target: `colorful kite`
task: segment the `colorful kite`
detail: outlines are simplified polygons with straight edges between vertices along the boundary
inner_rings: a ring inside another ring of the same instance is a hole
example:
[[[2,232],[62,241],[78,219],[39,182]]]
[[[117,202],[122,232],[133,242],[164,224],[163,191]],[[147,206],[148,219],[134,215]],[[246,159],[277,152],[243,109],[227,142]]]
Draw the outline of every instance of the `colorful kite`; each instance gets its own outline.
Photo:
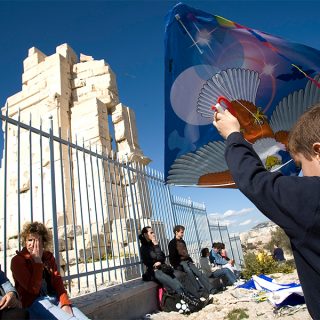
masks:
[[[287,175],[295,175],[299,173],[287,150],[288,134],[293,125],[303,112],[320,101],[320,52],[316,49],[284,40],[262,32],[245,27],[221,17],[209,14],[182,4],[177,4],[169,14],[166,27],[165,51],[165,172],[167,184],[186,185],[209,187],[235,187],[224,158],[225,143],[212,124],[214,107],[219,100],[221,107],[228,108],[238,119],[245,138],[250,142],[268,170],[273,171],[279,170]]]

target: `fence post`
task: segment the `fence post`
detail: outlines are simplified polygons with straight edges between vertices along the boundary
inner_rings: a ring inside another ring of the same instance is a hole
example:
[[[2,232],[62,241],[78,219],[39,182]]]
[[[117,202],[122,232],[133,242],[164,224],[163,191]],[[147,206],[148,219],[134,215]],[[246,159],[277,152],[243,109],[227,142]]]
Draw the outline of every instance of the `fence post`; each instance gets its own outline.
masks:
[[[128,180],[129,184],[130,192],[132,207],[134,219],[134,224],[136,236],[136,238],[138,249],[138,255],[140,263],[141,261],[141,255],[139,247],[139,236],[137,224],[138,223],[137,218],[135,207],[134,203],[135,204],[133,196],[133,191],[131,179],[130,165],[127,157],[126,162],[126,164],[123,164],[123,167],[126,167],[128,176]],[[141,262],[140,264],[140,268],[141,276],[143,273],[143,266]],[[132,172],[134,172],[133,169]],[[130,208],[129,209],[130,211]]]
[[[238,254],[240,267],[242,266],[243,261],[239,251],[237,237],[235,240],[237,251]],[[239,236],[240,243],[241,245],[241,241]],[[242,247],[241,250],[242,252]]]
[[[29,172],[30,184],[30,221],[33,222],[33,186],[32,161],[32,115],[30,112],[29,127],[29,166],[30,174]]]
[[[230,247],[231,248],[232,258],[235,259],[235,258],[232,246],[230,237],[229,232],[227,227],[226,226],[229,241]]]
[[[50,138],[49,137],[50,154],[51,184],[52,208],[52,212],[53,234],[53,238],[54,254],[56,261],[58,271],[59,269],[60,271],[60,261],[59,252],[58,233],[57,216],[56,201],[56,195],[55,174],[55,170],[54,165],[55,167],[54,158],[54,149],[53,128],[53,117],[51,116],[49,117],[50,123],[50,130],[49,128]]]
[[[207,224],[208,224],[210,238],[211,242],[211,247],[213,243],[213,238],[212,237],[210,225],[208,217],[207,211],[205,211],[206,213]]]
[[[8,105],[6,102],[6,110],[5,127],[5,131],[4,152],[4,190],[3,203],[4,213],[3,218],[4,216],[3,231],[4,238],[3,241],[3,252],[4,266],[4,270],[3,270],[6,274],[7,268],[7,254],[6,250],[7,244],[7,196],[7,162],[8,136]],[[19,189],[18,192],[19,194]]]
[[[171,209],[173,217],[174,225],[178,225],[177,218],[175,207],[174,205],[175,201],[174,202],[174,197],[175,196],[171,195],[170,188],[167,184],[166,187],[166,188],[168,192],[169,196]]]
[[[218,222],[218,228],[220,236],[221,243],[222,241],[223,243],[222,234],[221,233],[219,221]]]
[[[200,253],[201,249],[201,245],[199,235],[196,221],[195,216],[194,208],[193,203],[189,197],[190,205],[191,209],[194,223],[196,235],[198,243],[198,253]]]

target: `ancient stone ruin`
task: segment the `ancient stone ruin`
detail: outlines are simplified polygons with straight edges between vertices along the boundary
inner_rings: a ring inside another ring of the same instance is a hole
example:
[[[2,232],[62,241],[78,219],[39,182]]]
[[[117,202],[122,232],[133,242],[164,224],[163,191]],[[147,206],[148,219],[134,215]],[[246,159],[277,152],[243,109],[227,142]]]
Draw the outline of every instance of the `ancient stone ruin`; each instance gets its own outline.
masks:
[[[90,167],[89,161],[76,164],[77,158],[76,149],[70,150],[67,146],[56,143],[51,151],[47,139],[16,126],[9,125],[6,138],[9,148],[7,155],[6,211],[2,200],[0,206],[0,213],[6,212],[8,239],[15,239],[24,221],[36,220],[45,222],[47,226],[52,227],[52,212],[56,211],[59,236],[60,250],[64,250],[64,226],[66,226],[69,250],[74,250],[74,233],[85,233],[86,247],[90,247],[93,241],[100,243],[102,237],[107,237],[108,247],[111,240],[121,242],[118,251],[129,245],[133,237],[131,220],[136,218],[138,225],[141,218],[132,216],[133,198],[128,187],[128,179],[123,172],[115,166],[110,168],[101,160],[96,167]],[[53,123],[53,134],[66,141],[76,143],[88,149],[92,148],[100,154],[118,161],[135,162],[145,166],[151,160],[144,156],[139,146],[134,111],[120,102],[115,75],[108,64],[103,60],[96,60],[90,56],[80,54],[80,60],[69,44],[62,44],[56,48],[56,52],[48,56],[36,48],[29,49],[28,56],[23,62],[22,90],[7,99],[6,105],[2,109],[2,114],[21,121],[48,133]],[[135,204],[141,212],[141,196],[143,192],[144,202],[148,201],[148,187],[141,179],[135,190]],[[96,209],[97,204],[92,202],[97,186],[95,180],[98,175],[105,187],[101,194],[101,204]],[[109,223],[99,216],[93,219],[94,213],[107,207]],[[143,219],[150,219],[149,206],[144,205]],[[4,159],[3,157],[0,172],[0,180],[4,182]],[[86,171],[92,170],[90,181],[82,180]],[[52,185],[52,165],[55,170],[55,186]],[[4,225],[3,215],[1,213],[0,230]],[[55,200],[51,199],[52,189],[56,192]],[[122,229],[122,237],[114,233]],[[83,225],[86,230],[82,230],[80,222],[84,218]],[[4,187],[2,182],[0,193],[4,193]],[[18,224],[17,219],[18,211],[21,217]],[[11,249],[17,249],[16,241]],[[73,223],[77,226],[76,230],[71,227]],[[54,154],[54,166],[52,162],[52,154]],[[10,240],[6,245],[10,250]],[[89,238],[88,231],[89,226],[91,234]],[[79,199],[79,194],[86,195]],[[113,212],[111,218],[109,212]]]

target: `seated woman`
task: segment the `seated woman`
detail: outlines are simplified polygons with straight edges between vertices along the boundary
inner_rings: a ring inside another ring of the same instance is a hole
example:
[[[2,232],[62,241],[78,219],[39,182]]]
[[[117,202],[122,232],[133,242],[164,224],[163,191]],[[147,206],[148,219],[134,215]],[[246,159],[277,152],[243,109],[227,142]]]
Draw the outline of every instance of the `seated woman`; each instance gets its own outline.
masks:
[[[21,308],[21,303],[18,298],[18,295],[15,289],[3,271],[2,272],[0,266],[0,320],[5,319],[15,320],[15,319],[19,320],[24,319],[29,319],[29,315],[27,310]]]
[[[54,256],[51,252],[43,250],[48,246],[51,239],[45,226],[42,223],[36,222],[25,224],[21,236],[22,241],[24,248],[14,256],[11,263],[11,268],[16,288],[21,298],[22,306],[29,309],[30,319],[69,319],[88,319],[80,310],[72,306],[64,287],[62,279],[58,271]]]
[[[202,301],[195,297],[185,290],[183,286],[179,280],[174,276],[174,269],[170,266],[165,263],[165,254],[161,249],[157,240],[154,232],[150,226],[147,226],[143,228],[139,237],[141,244],[140,250],[142,262],[144,263],[147,268],[146,272],[143,276],[143,280],[150,280],[155,281],[169,290],[173,291],[178,294],[188,303],[195,305],[199,305],[199,308],[204,306]]]
[[[217,248],[213,249],[214,251],[210,253],[208,248],[203,248],[201,252],[202,257],[200,259],[201,269],[206,273],[208,277],[215,277],[213,278],[221,277],[223,276],[227,278],[227,283],[225,283],[229,286],[233,285],[236,281],[237,280],[234,274],[230,269],[220,267],[224,264],[227,264],[228,262],[218,254],[218,252]],[[211,264],[219,266],[217,267],[219,268],[214,271],[211,270]]]
[[[227,262],[228,260],[228,264],[223,265],[222,267],[227,268],[229,268],[235,275],[238,280],[240,277],[240,270],[239,272],[235,265],[235,260],[229,258],[226,250],[225,245],[224,243],[218,243],[219,245],[219,252],[223,259],[224,258]]]

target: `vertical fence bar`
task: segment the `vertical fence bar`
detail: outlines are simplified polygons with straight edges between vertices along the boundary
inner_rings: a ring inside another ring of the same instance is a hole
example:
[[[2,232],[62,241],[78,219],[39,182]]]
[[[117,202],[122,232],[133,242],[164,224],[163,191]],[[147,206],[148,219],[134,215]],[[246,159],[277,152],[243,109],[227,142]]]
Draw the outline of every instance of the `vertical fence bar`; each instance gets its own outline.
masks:
[[[169,198],[172,215],[173,217],[174,225],[175,225],[179,224],[177,222],[177,215],[175,209],[173,205],[173,196],[171,194],[170,188],[167,184],[166,186],[166,189],[168,194],[168,198]]]
[[[230,245],[232,257],[234,260],[235,257],[232,246],[229,233],[227,226],[226,228],[228,237]]]
[[[130,230],[132,230],[133,229],[132,224],[132,220],[130,214],[129,202],[130,203],[128,196],[128,192],[126,186],[129,185],[129,181],[127,184],[127,178],[126,178],[130,173],[127,169],[127,174],[123,165],[123,163],[121,168],[124,184],[123,182],[124,187],[120,189],[121,193],[121,204],[124,210],[124,214],[126,229],[126,235],[128,240],[129,238],[129,234],[127,226],[128,222],[130,226]],[[134,257],[133,260],[135,260],[136,256],[136,249],[134,245],[133,247],[133,253]],[[130,258],[130,262],[132,261],[131,254],[131,250],[129,245],[128,248]],[[122,221],[120,216],[120,223],[122,229]],[[125,204],[125,198],[126,199],[127,207]],[[119,198],[119,196],[117,193],[117,198]],[[123,231],[122,234],[122,240],[123,238]],[[119,166],[119,170],[120,172],[120,168]],[[128,208],[127,210],[124,208]],[[125,253],[125,249],[124,247],[124,251]],[[133,203],[132,206],[134,205]]]
[[[51,178],[51,184],[52,206],[52,215],[53,231],[54,253],[58,270],[60,270],[59,244],[58,239],[58,230],[57,217],[56,198],[56,194],[55,173],[54,145],[53,132],[53,119],[51,115],[50,117],[50,130],[49,128],[50,137],[49,141],[50,147],[50,156]],[[31,150],[31,145],[30,148]]]
[[[136,214],[134,206],[132,206],[133,210],[134,222],[136,237],[136,241],[138,241],[139,237],[137,225],[136,220]],[[130,188],[131,200],[133,204],[133,202],[132,188],[131,177],[130,172],[128,172],[128,179]],[[139,261],[141,261],[140,249],[139,251],[138,249],[138,253]],[[141,264],[140,266],[140,271],[142,275],[143,272],[143,268]]]
[[[218,223],[218,228],[220,236],[221,242],[223,242],[223,240],[222,236],[219,222]]]
[[[80,184],[80,175],[79,162],[78,147],[77,136],[76,139],[76,154],[77,172],[78,185],[79,203],[80,214],[81,226],[81,231],[83,248],[83,252],[85,268],[86,276],[86,281],[87,287],[89,287],[88,270],[87,261],[86,246],[84,232],[83,214],[82,195]]]
[[[43,159],[42,142],[42,118],[40,118],[40,134],[39,132],[40,140],[40,172],[41,194],[41,199],[42,217],[42,222],[45,223],[44,203],[44,196],[43,179]],[[60,145],[61,147],[61,142]]]
[[[77,280],[78,288],[78,292],[80,292],[80,286],[79,267],[78,251],[77,236],[77,230],[76,226],[77,222],[75,209],[74,207],[75,200],[74,198],[75,196],[74,191],[75,193],[74,186],[74,173],[72,164],[73,162],[71,153],[70,138],[70,134],[68,130],[68,145],[67,143],[68,149],[68,155],[69,169],[70,183],[69,188],[70,186],[71,201],[72,217],[72,221],[74,236],[74,243],[76,262],[76,269],[78,277],[78,282]],[[69,271],[70,267],[68,261],[67,262],[67,267]],[[69,277],[68,282],[71,282],[71,279]],[[70,285],[69,287],[69,292],[70,290]]]
[[[18,249],[20,252],[21,248],[21,204],[20,185],[20,150],[21,146],[20,135],[20,110],[19,108],[18,115],[17,134],[17,141],[18,139],[17,148],[17,195],[18,215]],[[4,142],[7,143],[7,142],[8,141]]]
[[[121,215],[120,203],[117,183],[116,170],[116,168],[118,168],[118,172],[120,176],[119,179],[119,188],[121,188],[121,174],[120,165],[118,161],[116,167],[116,161],[114,161],[113,164],[113,177],[115,184],[115,193],[117,201],[117,209],[119,219]],[[120,268],[120,272],[121,282],[123,283],[122,263],[120,255],[120,252],[119,237],[118,233],[119,233],[117,226],[116,220],[115,211],[112,213],[114,214],[113,219],[114,217],[114,223],[116,234],[117,246],[118,252],[117,250]],[[122,222],[120,219],[120,227],[122,227]],[[121,233],[122,239],[123,241],[123,234],[121,229]],[[122,209],[125,211],[125,208]],[[114,158],[114,153],[113,156]]]
[[[104,246],[105,254],[107,267],[109,268],[108,256],[107,245],[106,232],[105,225],[105,221],[104,208],[102,198],[101,178],[99,166],[99,160],[98,156],[97,147],[96,148],[96,163],[98,178],[98,186],[100,197],[100,203],[102,218],[102,226],[103,230]],[[102,271],[102,280],[104,283],[104,276]],[[110,275],[108,271],[108,279],[110,282]],[[107,196],[107,192],[106,195],[106,203],[108,206]],[[102,170],[104,170],[104,168],[102,165]],[[107,214],[109,213],[107,212],[106,212]],[[101,267],[102,269],[102,264]]]
[[[94,279],[95,288],[97,291],[97,286],[95,270],[94,251],[93,247],[92,238],[92,228],[91,221],[90,208],[90,204],[88,188],[88,179],[87,172],[86,155],[84,151],[85,147],[84,146],[84,139],[82,144],[83,148],[83,156],[84,170],[85,184],[86,192],[86,196],[88,215],[89,224],[90,242],[91,257],[92,261],[92,265],[94,273],[93,275]]]
[[[207,212],[206,213],[206,218],[208,226],[209,232],[211,242],[211,246],[213,243],[213,239],[210,226],[209,220]]]
[[[29,167],[30,185],[30,219],[32,223],[33,221],[33,191],[32,166],[32,130],[31,132],[32,124],[32,119],[31,114],[30,112],[29,129]]]
[[[113,198],[114,200],[114,194],[112,184],[112,178],[113,176],[111,174],[111,164],[110,166],[111,161],[107,161],[108,177],[108,178],[110,185],[111,203],[113,220],[115,219],[115,212],[114,203]],[[110,237],[112,256],[113,264],[114,268],[116,264],[115,257],[115,251],[114,244],[113,233],[111,232],[112,228],[110,214],[108,214],[108,221],[110,233]],[[107,193],[106,177],[104,176],[106,192]],[[117,278],[116,268],[114,271],[115,278]],[[117,228],[115,228],[116,234],[116,238],[118,238],[117,235]],[[119,244],[117,241],[118,247],[118,252],[120,251]],[[113,159],[113,154],[111,153],[112,161]],[[115,183],[115,189],[117,188],[116,184],[116,180]],[[112,162],[113,166],[114,169],[114,162]]]
[[[156,183],[156,190],[160,190],[158,192],[159,196],[157,197],[159,200],[159,205],[160,211],[158,216],[157,214],[157,218],[159,222],[162,222],[163,226],[160,230],[160,224],[158,222],[159,227],[158,228],[160,232],[161,230],[161,235],[159,232],[159,237],[161,237],[163,245],[162,248],[165,253],[169,250],[163,246],[167,247],[167,243],[165,242],[166,236],[167,230],[166,232],[167,226],[167,222],[170,226],[171,225],[170,220],[170,215],[167,208],[168,204],[167,194],[162,191],[166,191],[163,189],[164,183],[163,185],[163,180],[160,173],[158,171],[158,176],[155,181]]]
[[[191,209],[192,217],[193,215],[193,220],[195,231],[196,236],[198,244],[198,254],[200,254],[201,248],[200,240],[198,231],[198,227],[196,222],[194,208],[193,202],[192,202],[190,198],[189,200]]]
[[[95,214],[96,224],[97,239],[98,247],[98,253],[100,265],[100,269],[102,270],[102,260],[100,242],[100,236],[98,219],[97,206],[96,197],[95,184],[94,180],[95,180],[93,169],[92,157],[91,150],[92,152],[91,145],[90,146],[90,164],[92,180],[92,184],[93,198]],[[103,272],[101,272],[101,278],[102,284],[104,281]],[[93,239],[91,239],[91,242],[93,242]]]
[[[4,154],[4,195],[3,204],[4,210],[3,237],[4,237],[3,241],[4,257],[3,255],[4,263],[4,271],[6,274],[7,270],[7,160],[8,154],[7,156],[8,144],[8,105],[6,102],[6,110],[5,129],[5,133]]]
[[[161,197],[162,199],[160,192],[161,192],[159,188],[157,188],[157,178],[155,173],[156,172],[152,170],[150,175],[152,181],[148,190],[150,190],[149,194],[153,201],[152,201],[154,205],[153,204],[152,212],[150,215],[151,224],[153,222],[158,239],[161,243],[160,237],[161,237],[160,231],[160,227],[158,223],[155,222],[159,220],[159,216],[164,213],[162,212],[158,214],[159,210],[159,203],[161,203]]]
[[[65,197],[64,174],[63,159],[62,144],[60,140],[59,144],[60,164],[60,172],[61,184],[62,204],[63,216],[64,226],[63,226],[65,238],[66,260],[67,267],[68,277],[70,277],[69,260],[69,252],[68,245],[67,228],[66,229],[67,222],[66,216],[65,201]],[[59,138],[61,141],[61,128],[59,128]],[[68,281],[69,291],[71,290],[71,285],[70,281]]]

